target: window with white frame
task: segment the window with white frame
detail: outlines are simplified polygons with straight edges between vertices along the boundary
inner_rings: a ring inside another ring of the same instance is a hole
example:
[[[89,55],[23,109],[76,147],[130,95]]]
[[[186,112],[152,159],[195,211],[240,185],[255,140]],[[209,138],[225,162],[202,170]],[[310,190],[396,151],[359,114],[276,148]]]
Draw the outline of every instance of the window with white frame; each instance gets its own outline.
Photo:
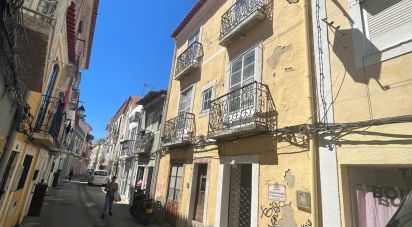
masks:
[[[211,102],[213,98],[214,94],[214,88],[213,86],[206,89],[202,92],[202,105],[201,110],[202,112],[206,112],[209,111]]]
[[[189,37],[188,41],[188,45],[189,47],[192,43],[196,42],[199,42],[200,40],[200,29],[197,29],[197,30],[193,35]]]
[[[249,51],[231,62],[231,68],[229,82],[229,92],[237,89],[244,85],[245,85],[254,81],[255,79],[255,49]]]
[[[179,108],[178,110],[179,114],[186,112],[188,112],[190,113],[192,109],[193,88],[193,87],[194,86],[191,86],[186,89],[182,91],[180,95]]]
[[[367,53],[369,54],[387,49],[412,40],[412,0],[364,0],[361,4],[362,14],[365,32]]]
[[[183,165],[172,165],[171,168],[171,172],[169,180],[169,184],[168,195],[167,199],[170,200],[175,201],[179,201],[181,191],[183,176]]]
[[[234,112],[240,110],[240,109],[244,101],[254,100],[250,98],[241,102],[242,97],[241,90],[236,90],[254,81],[256,77],[256,49],[254,48],[241,56],[237,58],[230,63],[230,67],[229,88],[229,92],[233,92],[229,96],[230,103],[229,104],[229,111]]]

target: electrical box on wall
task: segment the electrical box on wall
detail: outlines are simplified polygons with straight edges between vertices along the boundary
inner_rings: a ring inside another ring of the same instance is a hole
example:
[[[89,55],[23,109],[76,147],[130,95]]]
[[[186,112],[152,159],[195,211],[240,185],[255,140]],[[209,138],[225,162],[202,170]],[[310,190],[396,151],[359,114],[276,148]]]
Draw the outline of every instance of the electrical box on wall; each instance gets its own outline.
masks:
[[[311,209],[311,203],[310,192],[301,190],[298,190],[296,193],[297,198],[296,199],[297,203],[297,207],[300,209],[308,211],[312,210]]]

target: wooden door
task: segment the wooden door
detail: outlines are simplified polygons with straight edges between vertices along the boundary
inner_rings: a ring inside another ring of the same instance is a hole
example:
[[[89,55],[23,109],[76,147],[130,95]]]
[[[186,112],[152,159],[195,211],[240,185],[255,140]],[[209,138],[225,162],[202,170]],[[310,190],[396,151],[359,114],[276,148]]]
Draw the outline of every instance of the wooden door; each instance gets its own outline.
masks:
[[[178,219],[178,213],[182,183],[183,175],[183,165],[172,165],[169,180],[169,185],[167,199],[165,206],[166,210],[166,221],[171,225],[175,227]]]
[[[204,209],[206,189],[207,171],[207,164],[200,164],[198,168],[197,181],[196,196],[195,201],[194,220],[200,223],[203,223],[203,219]]]

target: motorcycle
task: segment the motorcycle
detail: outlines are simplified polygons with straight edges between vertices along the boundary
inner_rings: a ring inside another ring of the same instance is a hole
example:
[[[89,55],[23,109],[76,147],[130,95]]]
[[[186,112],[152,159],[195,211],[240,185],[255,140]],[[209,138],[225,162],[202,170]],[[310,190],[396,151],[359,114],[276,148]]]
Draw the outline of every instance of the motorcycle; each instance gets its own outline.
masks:
[[[155,214],[154,210],[159,206],[161,206],[160,202],[156,201],[153,199],[147,197],[143,190],[137,189],[135,189],[133,197],[133,201],[129,210],[131,215],[137,218],[138,223],[142,224],[147,225],[154,222],[155,220]]]

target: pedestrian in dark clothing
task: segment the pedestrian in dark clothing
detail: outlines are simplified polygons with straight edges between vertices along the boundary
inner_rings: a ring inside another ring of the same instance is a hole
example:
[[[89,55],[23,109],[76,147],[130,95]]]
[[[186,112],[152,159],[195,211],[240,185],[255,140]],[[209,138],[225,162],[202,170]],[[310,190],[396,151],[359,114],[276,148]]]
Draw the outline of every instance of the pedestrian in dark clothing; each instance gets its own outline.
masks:
[[[69,178],[70,182],[73,176],[74,171],[73,168],[71,168],[69,174]]]
[[[105,188],[106,194],[105,198],[105,202],[103,210],[103,215],[102,213],[101,219],[104,219],[105,214],[107,213],[107,209],[109,209],[109,215],[113,216],[112,212],[112,208],[115,194],[118,190],[118,184],[115,182],[117,178],[116,176],[113,176],[111,182],[107,183]]]

